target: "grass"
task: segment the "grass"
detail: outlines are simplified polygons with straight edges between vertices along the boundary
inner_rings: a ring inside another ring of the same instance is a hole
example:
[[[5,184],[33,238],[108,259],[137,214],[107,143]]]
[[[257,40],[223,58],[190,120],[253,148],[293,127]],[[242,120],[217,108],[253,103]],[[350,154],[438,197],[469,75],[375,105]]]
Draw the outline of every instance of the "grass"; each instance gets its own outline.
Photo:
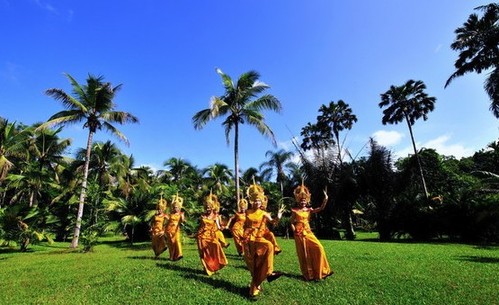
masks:
[[[94,252],[84,253],[68,249],[69,243],[42,244],[31,247],[31,252],[21,253],[4,248],[0,250],[0,304],[248,304],[256,302],[247,296],[250,277],[242,259],[238,256],[232,244],[226,252],[230,264],[212,277],[205,276],[198,257],[194,240],[186,238],[184,244],[184,260],[170,263],[165,252],[159,260],[155,260],[149,243],[140,243],[130,246],[118,237],[108,237],[96,246]],[[336,273],[324,281],[316,282],[306,282],[301,279],[293,240],[279,239],[283,252],[275,258],[275,269],[284,272],[284,276],[274,282],[264,284],[264,290],[256,301],[261,304],[467,304],[499,304],[499,252],[497,247],[481,247],[463,244],[415,243],[385,243],[374,241],[371,235],[364,233],[355,241],[342,241],[322,240],[331,266]]]

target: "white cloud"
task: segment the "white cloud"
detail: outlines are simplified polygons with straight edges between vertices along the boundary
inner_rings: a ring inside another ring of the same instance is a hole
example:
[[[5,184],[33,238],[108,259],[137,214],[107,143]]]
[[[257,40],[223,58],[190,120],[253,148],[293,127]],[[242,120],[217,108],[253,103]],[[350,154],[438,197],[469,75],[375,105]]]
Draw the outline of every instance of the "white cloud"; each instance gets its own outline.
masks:
[[[42,1],[40,0],[35,0],[35,3],[40,7],[43,9],[47,10],[53,13],[56,13],[56,9],[50,4]]]
[[[296,138],[294,138],[291,140],[280,142],[277,143],[278,148],[284,149],[286,151],[295,151],[296,149],[296,148],[293,143],[294,140],[296,144],[297,143],[298,143]]]
[[[464,147],[462,144],[456,144],[448,143],[451,137],[448,135],[442,135],[435,138],[427,141],[423,143],[416,143],[417,150],[420,150],[421,148],[434,149],[441,155],[449,156],[453,156],[457,159],[461,159],[461,158],[470,156],[476,151],[473,149]],[[402,149],[397,149],[394,153],[396,158],[406,157],[414,153],[412,146],[413,145],[409,145]]]
[[[380,130],[375,132],[374,132],[372,136],[379,145],[384,146],[392,146],[398,144],[400,141],[404,136],[405,135],[399,132],[395,131],[392,131]]]
[[[467,148],[460,144],[449,144],[447,143],[450,138],[451,137],[447,135],[443,135],[436,138],[428,141],[422,145],[422,147],[435,149],[439,154],[447,156],[453,156],[458,159],[472,155],[475,150]]]

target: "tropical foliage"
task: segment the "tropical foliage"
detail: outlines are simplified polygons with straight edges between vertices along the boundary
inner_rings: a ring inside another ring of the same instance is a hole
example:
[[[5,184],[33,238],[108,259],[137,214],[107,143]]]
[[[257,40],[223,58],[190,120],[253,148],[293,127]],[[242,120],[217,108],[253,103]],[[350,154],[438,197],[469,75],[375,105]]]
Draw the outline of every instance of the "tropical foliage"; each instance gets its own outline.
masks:
[[[476,10],[484,12],[482,17],[475,13],[471,14],[463,25],[455,30],[456,37],[450,48],[454,50],[460,52],[455,64],[456,71],[450,76],[445,85],[446,87],[456,78],[472,72],[480,73],[485,72],[489,72],[484,84],[485,89],[491,100],[490,109],[495,117],[499,119],[499,3],[491,3],[487,5],[477,7]]]
[[[165,156],[164,168],[157,170],[135,164],[133,156],[124,154],[113,142],[93,142],[93,135],[102,128],[127,143],[127,139],[113,124],[137,123],[137,118],[129,113],[116,110],[113,100],[121,85],[113,86],[101,77],[89,76],[85,84],[80,84],[70,75],[66,74],[73,91],[71,95],[60,89],[47,89],[46,94],[61,102],[65,109],[51,116],[47,121],[29,126],[0,118],[0,245],[27,251],[32,244],[41,240],[72,241],[72,247],[77,247],[80,231],[84,251],[90,251],[104,233],[115,231],[131,244],[149,239],[149,223],[159,198],[168,200],[177,194],[184,198],[183,208],[187,220],[182,229],[188,235],[194,234],[202,208],[202,197],[211,191],[218,195],[222,203],[222,216],[229,217],[241,196],[241,189],[256,181],[263,186],[268,196],[268,210],[273,213],[285,206],[289,210],[294,203],[293,188],[303,182],[311,189],[313,206],[320,200],[323,190],[327,190],[330,200],[325,209],[310,221],[319,237],[354,239],[356,230],[377,231],[380,239],[410,238],[418,240],[443,239],[479,243],[499,243],[499,140],[493,139],[488,146],[461,160],[438,154],[434,149],[416,149],[412,127],[419,118],[426,120],[435,106],[436,98],[428,96],[423,82],[410,80],[401,86],[393,86],[381,96],[382,124],[408,123],[415,155],[394,160],[391,152],[371,138],[367,155],[358,158],[351,155],[344,143],[357,118],[348,104],[341,100],[320,106],[316,122],[308,122],[301,130],[302,144],[295,144],[296,151],[277,150],[265,152],[266,161],[243,170],[239,168],[239,128],[241,124],[249,124],[274,141],[273,132],[266,123],[262,111],[267,110],[279,112],[283,106],[276,97],[263,93],[270,87],[259,80],[260,76],[255,70],[243,73],[236,82],[217,68],[225,90],[223,95],[212,98],[209,108],[197,112],[192,119],[195,129],[201,129],[210,121],[222,117],[226,140],[234,132],[234,170],[216,160],[205,168],[200,168],[181,157]],[[498,5],[493,3],[476,9],[485,12],[482,17],[472,14],[467,22],[456,30],[457,37],[451,48],[461,52],[455,65],[456,70],[446,83],[469,72],[491,71],[484,87],[492,99],[491,111],[498,117]],[[71,139],[60,139],[60,130],[70,124],[81,124],[89,131],[86,146],[70,156]],[[285,236],[289,234],[288,213],[274,229],[276,233]]]

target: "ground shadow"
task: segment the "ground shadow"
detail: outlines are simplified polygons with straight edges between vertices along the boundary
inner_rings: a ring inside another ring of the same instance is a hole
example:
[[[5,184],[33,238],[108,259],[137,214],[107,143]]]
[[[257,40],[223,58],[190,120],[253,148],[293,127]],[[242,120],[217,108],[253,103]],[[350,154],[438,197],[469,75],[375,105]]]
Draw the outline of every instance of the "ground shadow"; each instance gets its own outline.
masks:
[[[287,273],[283,273],[282,277],[283,276],[289,278],[298,280],[305,281],[304,277],[300,274],[293,274]]]
[[[241,255],[229,253],[227,253],[225,254],[227,258],[238,259],[239,259],[243,260],[243,256]]]
[[[499,258],[493,257],[474,256],[460,256],[456,259],[463,261],[466,261],[480,263],[491,263],[495,264],[499,263]]]
[[[22,253],[21,252],[19,249],[15,248],[0,248],[0,254],[18,253]]]
[[[132,256],[126,257],[132,259],[150,260],[159,261],[157,262],[166,261],[170,261],[169,259],[165,257],[161,257],[155,258],[154,255],[144,255],[140,256]]]
[[[245,297],[248,297],[248,287],[235,285],[233,282],[228,281],[218,277],[218,273],[211,276],[208,276],[203,270],[190,268],[178,265],[172,262],[168,261],[164,264],[158,265],[159,266],[166,269],[175,271],[179,273],[179,275],[185,278],[201,282],[211,286],[217,289],[222,289],[230,293]]]
[[[147,242],[139,241],[132,244],[130,241],[126,240],[113,240],[111,241],[102,241],[98,242],[98,245],[107,245],[115,248],[122,249],[131,250],[135,250],[140,251],[146,249],[151,248],[151,246],[150,242]]]

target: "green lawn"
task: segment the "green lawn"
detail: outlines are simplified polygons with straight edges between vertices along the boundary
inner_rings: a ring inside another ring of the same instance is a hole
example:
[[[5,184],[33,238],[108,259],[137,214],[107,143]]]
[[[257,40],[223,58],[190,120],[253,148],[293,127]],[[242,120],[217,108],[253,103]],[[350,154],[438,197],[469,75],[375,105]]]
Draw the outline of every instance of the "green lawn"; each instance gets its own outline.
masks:
[[[4,248],[0,248],[0,304],[242,304],[255,302],[247,297],[247,289],[250,279],[249,273],[232,245],[226,251],[230,264],[212,277],[205,276],[198,257],[194,240],[186,238],[184,244],[184,259],[177,262],[168,262],[166,252],[160,260],[155,260],[149,243],[139,243],[131,247],[115,236],[103,239],[91,254],[68,250],[69,243],[44,244],[32,246],[29,253],[20,253]],[[264,285],[264,290],[256,301],[260,304],[461,304],[499,304],[499,252],[497,247],[484,248],[472,245],[425,243],[381,243],[369,238],[374,235],[363,234],[355,241],[339,241],[323,240],[334,275],[321,282],[306,282],[301,279],[293,240],[279,239],[284,252],[275,258],[275,269],[286,274],[278,280]]]

